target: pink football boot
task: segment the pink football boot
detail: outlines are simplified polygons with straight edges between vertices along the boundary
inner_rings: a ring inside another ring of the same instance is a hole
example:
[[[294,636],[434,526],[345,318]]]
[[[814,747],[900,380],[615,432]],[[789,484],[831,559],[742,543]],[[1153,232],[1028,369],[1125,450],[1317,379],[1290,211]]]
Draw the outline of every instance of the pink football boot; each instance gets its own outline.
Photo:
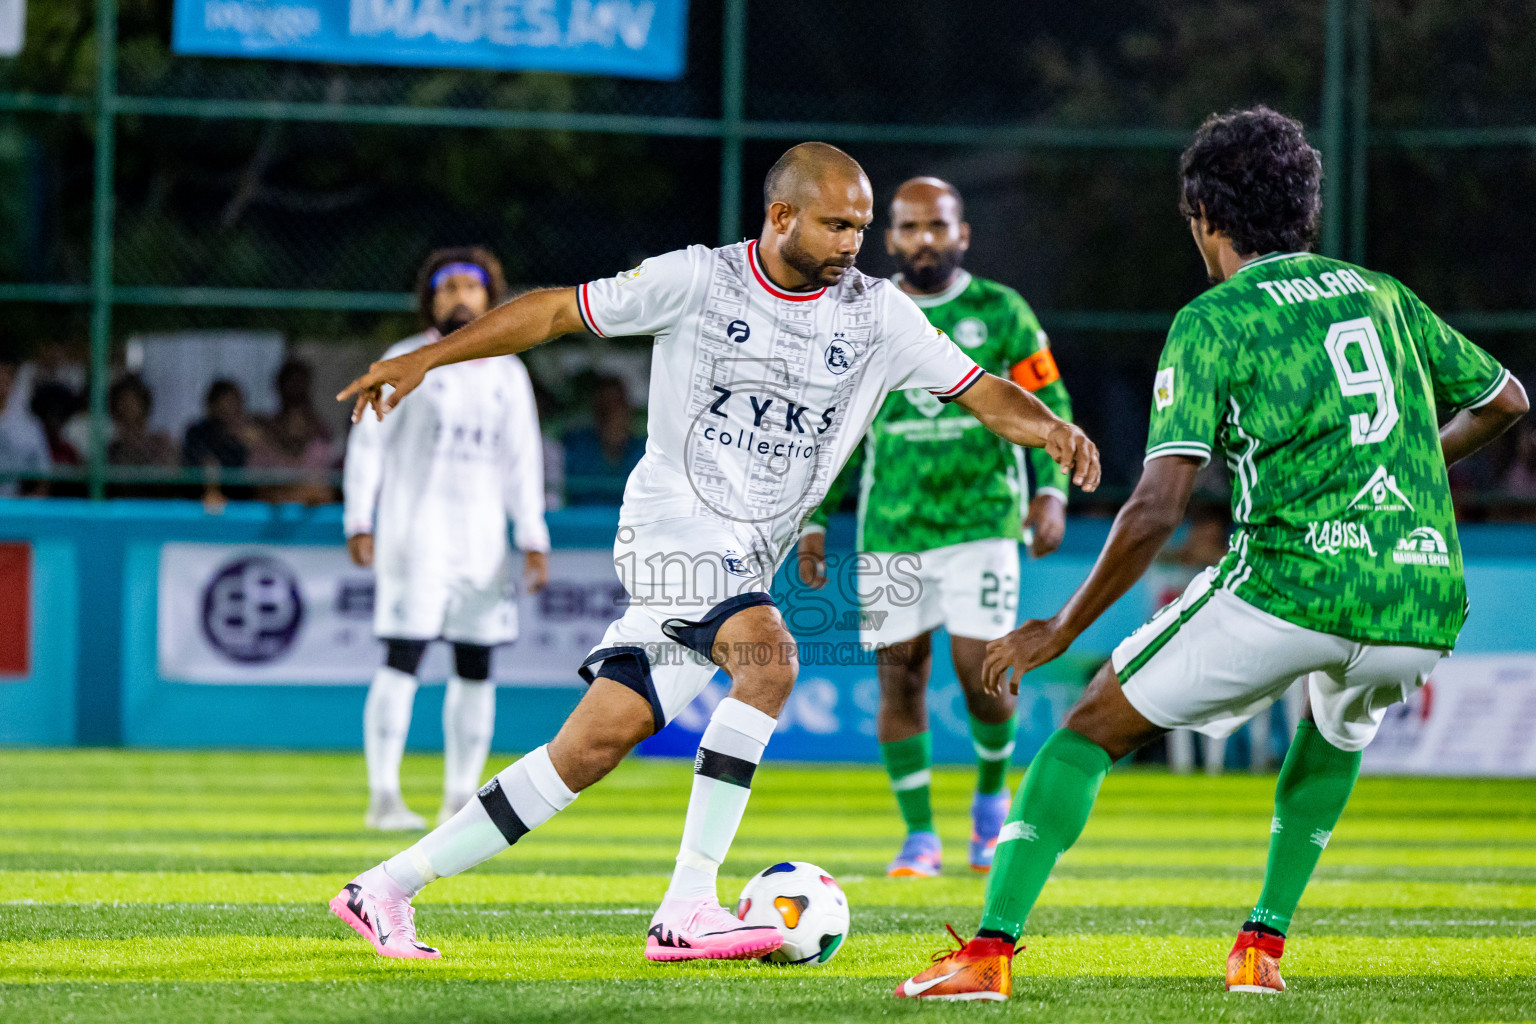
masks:
[[[370,878],[374,872],[383,870],[381,866],[359,876],[349,883],[329,903],[331,911],[371,944],[380,956],[396,958],[440,958],[440,951],[417,941],[414,923],[414,910],[408,897],[398,898],[381,891],[385,886]]]
[[[698,959],[750,959],[765,955],[779,948],[784,941],[781,933],[773,927],[747,925],[720,906],[717,899],[710,898],[696,901],[665,900],[653,918],[648,933],[645,958],[654,961],[676,961]]]

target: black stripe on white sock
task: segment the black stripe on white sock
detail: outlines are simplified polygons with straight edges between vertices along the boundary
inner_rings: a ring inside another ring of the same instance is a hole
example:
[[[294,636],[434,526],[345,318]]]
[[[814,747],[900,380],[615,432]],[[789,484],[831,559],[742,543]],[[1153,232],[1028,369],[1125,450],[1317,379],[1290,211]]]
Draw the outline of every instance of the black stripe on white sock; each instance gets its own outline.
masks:
[[[753,761],[708,749],[701,746],[696,756],[695,773],[744,788],[750,788],[752,778],[757,766]]]
[[[502,834],[508,844],[513,845],[530,831],[512,807],[501,785],[499,777],[493,777],[478,793],[478,798],[487,814]]]

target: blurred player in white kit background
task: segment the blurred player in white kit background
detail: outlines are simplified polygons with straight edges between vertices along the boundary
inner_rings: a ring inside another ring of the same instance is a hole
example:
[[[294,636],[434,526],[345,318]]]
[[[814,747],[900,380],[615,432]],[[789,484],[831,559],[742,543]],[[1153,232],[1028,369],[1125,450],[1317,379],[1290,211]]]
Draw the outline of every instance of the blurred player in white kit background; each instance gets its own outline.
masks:
[[[453,645],[454,666],[443,704],[445,770],[440,822],[454,815],[478,790],[495,723],[494,684],[489,681],[492,648],[517,639],[516,580],[506,522],[512,520],[527,587],[537,592],[547,580],[549,537],[545,522],[541,438],[530,378],[520,359],[510,355],[461,363],[433,376],[416,400],[389,418],[363,417],[349,434],[344,470],[345,526],[349,555],[357,565],[376,569],[375,634],[385,642],[385,663],[374,676],[364,710],[364,736],[370,795],[367,826],[383,830],[422,829],[426,822],[404,804],[398,776],[418,683],[417,672],[428,643],[439,638]],[[499,260],[481,247],[432,252],[422,269],[416,290],[426,330],[390,347],[386,359],[436,341],[485,313],[504,298],[505,284]]]

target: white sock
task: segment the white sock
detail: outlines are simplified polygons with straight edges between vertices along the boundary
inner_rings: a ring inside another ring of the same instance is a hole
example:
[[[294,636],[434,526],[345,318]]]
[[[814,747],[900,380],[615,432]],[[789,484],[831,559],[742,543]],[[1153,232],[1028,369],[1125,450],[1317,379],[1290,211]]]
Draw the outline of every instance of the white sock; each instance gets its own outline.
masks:
[[[388,666],[381,666],[376,672],[368,692],[364,710],[365,756],[371,794],[400,795],[399,771],[411,718],[417,683],[413,676]]]
[[[702,737],[695,765],[695,773],[680,850],[665,899],[690,900],[717,899],[716,876],[738,829],[749,798],[751,777],[773,732],[777,721],[763,712],[731,697],[718,704]]]
[[[568,806],[578,796],[565,785],[551,762],[547,745],[537,748],[495,776],[484,788],[447,822],[404,851],[384,862],[385,871],[412,897],[423,887],[440,877],[451,876],[490,859]]]
[[[1174,774],[1190,774],[1194,767],[1194,733],[1186,729],[1175,729],[1166,735],[1168,769]]]
[[[1224,764],[1227,741],[1227,737],[1210,737],[1202,734],[1202,742],[1205,759],[1205,773],[1209,776],[1218,776],[1224,773]]]
[[[444,795],[447,800],[460,800],[480,789],[480,779],[485,767],[494,727],[495,707],[495,687],[490,681],[467,681],[455,676],[448,680],[443,709],[444,750],[445,754]]]

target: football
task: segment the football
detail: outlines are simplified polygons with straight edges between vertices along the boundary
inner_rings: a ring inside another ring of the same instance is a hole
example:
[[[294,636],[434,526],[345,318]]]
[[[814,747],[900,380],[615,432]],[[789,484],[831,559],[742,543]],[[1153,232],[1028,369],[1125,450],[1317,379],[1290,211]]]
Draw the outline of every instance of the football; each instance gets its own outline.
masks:
[[[790,964],[825,964],[843,947],[849,932],[850,912],[847,898],[833,877],[818,866],[805,862],[780,862],[765,869],[748,881],[739,898],[736,910],[737,917],[750,924],[775,926],[786,938],[778,950],[762,958],[766,962]]]

